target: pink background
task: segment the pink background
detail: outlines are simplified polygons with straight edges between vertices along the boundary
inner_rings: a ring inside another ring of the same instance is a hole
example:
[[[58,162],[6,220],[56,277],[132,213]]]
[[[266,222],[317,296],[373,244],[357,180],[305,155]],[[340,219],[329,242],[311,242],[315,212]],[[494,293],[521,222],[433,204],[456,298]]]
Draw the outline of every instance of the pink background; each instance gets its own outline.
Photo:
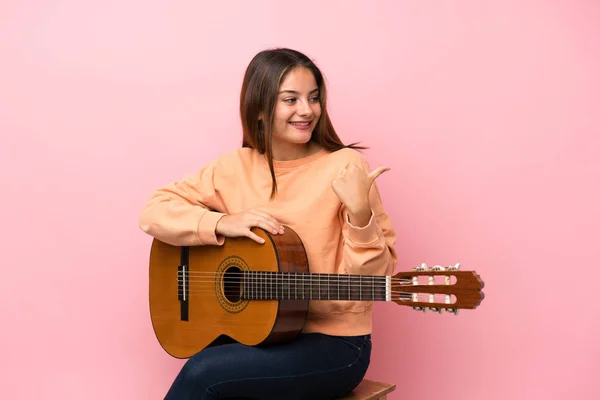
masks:
[[[600,399],[597,374],[600,364],[600,314],[598,310],[600,198],[600,56],[600,3],[593,1],[361,1],[238,1],[43,1],[3,0],[0,6],[0,145],[2,278],[0,282],[1,344],[0,397],[8,399],[161,399],[182,363],[161,350],[150,326],[147,299],[147,264],[150,239],[137,228],[138,213],[153,189],[186,174],[241,143],[237,103],[243,70],[255,52],[269,46],[290,46],[306,52],[321,66],[329,81],[332,119],[345,142],[359,140],[373,149],[366,153],[373,166],[386,165],[393,169],[378,180],[385,202],[398,231],[399,270],[409,270],[421,263],[449,265],[460,261],[464,269],[477,271],[486,282],[486,298],[479,309],[455,316],[417,313],[410,308],[381,303],[376,307],[373,360],[368,377],[398,384],[392,399],[500,400],[511,399]]]

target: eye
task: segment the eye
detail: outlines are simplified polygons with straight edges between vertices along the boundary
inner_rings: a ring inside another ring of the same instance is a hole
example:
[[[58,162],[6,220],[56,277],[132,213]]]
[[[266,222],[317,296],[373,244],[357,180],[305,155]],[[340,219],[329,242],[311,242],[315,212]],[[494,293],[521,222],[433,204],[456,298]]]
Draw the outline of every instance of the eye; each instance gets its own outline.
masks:
[[[296,101],[296,98],[286,98],[282,100],[287,103],[292,103]]]
[[[319,102],[320,100],[321,99],[317,96],[313,96],[315,97],[311,97],[310,100],[314,102]]]

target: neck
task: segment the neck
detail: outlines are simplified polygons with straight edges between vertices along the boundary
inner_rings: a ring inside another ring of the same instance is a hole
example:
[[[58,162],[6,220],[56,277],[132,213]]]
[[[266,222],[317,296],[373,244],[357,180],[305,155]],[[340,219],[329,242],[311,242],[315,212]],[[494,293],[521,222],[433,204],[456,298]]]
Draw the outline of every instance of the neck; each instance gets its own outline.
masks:
[[[285,272],[259,271],[243,271],[241,278],[243,286],[242,298],[253,300],[291,299],[328,300],[359,300],[384,301],[389,299],[390,293],[390,278],[385,276],[336,274],[320,274]]]
[[[311,155],[320,150],[318,145],[311,141],[310,141],[305,144],[296,144],[290,143],[273,145],[273,159],[277,161],[290,161],[300,159]]]

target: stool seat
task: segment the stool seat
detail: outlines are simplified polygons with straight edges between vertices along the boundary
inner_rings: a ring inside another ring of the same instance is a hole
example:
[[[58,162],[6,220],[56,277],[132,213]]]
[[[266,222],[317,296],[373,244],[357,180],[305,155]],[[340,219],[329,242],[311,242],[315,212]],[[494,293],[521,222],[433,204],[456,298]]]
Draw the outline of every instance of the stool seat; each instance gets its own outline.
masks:
[[[387,400],[387,394],[395,390],[397,385],[388,383],[380,382],[364,379],[351,393],[345,396],[338,399],[339,400]]]

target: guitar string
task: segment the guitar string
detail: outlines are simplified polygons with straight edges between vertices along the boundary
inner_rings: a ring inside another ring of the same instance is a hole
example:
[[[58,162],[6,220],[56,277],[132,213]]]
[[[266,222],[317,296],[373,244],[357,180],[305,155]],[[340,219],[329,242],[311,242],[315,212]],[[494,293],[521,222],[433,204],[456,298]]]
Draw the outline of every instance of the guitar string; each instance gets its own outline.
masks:
[[[329,280],[318,281],[308,280],[272,280],[268,281],[251,279],[235,281],[219,279],[206,279],[202,280],[194,279],[186,279],[184,284],[189,287],[196,287],[204,285],[212,286],[216,283],[221,282],[225,282],[221,286],[227,288],[247,286],[254,290],[261,290],[261,288],[268,290],[274,288],[281,288],[291,286],[306,288],[318,286],[329,287],[334,290],[338,289],[343,290],[355,288],[365,288],[366,291],[370,288],[386,289],[388,283],[381,279],[376,281],[372,280],[362,280],[360,283],[355,280],[343,281],[338,282]],[[413,287],[427,287],[436,286],[449,287],[454,285],[443,283],[436,284],[432,282],[419,282],[422,284],[416,284],[411,281],[405,280],[397,280],[391,282],[400,286]],[[177,282],[180,288],[184,286],[183,280]]]
[[[272,282],[283,282],[287,281],[306,282],[327,282],[335,284],[338,279],[342,283],[349,281],[353,284],[367,285],[374,281],[384,284],[389,276],[373,275],[334,274],[321,274],[289,273],[285,276],[276,276],[263,274],[247,275],[240,273],[236,273],[217,275],[213,272],[202,276],[195,274],[187,273],[187,282],[211,282],[219,280],[223,280],[223,275],[226,279],[241,278],[240,281],[245,280],[251,282],[263,281]],[[392,283],[397,283],[409,285],[413,284],[412,279],[390,277],[389,281]],[[439,275],[416,275],[416,279],[423,280],[433,278],[438,281],[447,277]],[[182,273],[178,273],[178,278],[182,278]]]
[[[378,279],[366,278],[356,278],[330,279],[324,278],[320,279],[310,278],[285,278],[277,279],[253,278],[241,279],[228,277],[224,278],[219,277],[211,278],[191,278],[187,277],[184,281],[189,282],[209,283],[218,281],[237,282],[279,283],[298,282],[302,283],[311,282],[315,284],[324,284],[337,285],[337,283],[344,284],[348,283],[362,286],[374,284],[386,285],[387,281],[382,276]],[[392,279],[391,283],[412,284],[412,280]],[[183,280],[183,278],[179,276],[178,280]]]
[[[215,279],[198,280],[196,279],[186,279],[185,281],[187,286],[194,284],[212,284],[225,281],[225,285],[281,285],[285,285],[292,284],[309,287],[312,286],[328,286],[333,288],[342,287],[372,287],[377,286],[385,288],[387,283],[387,282],[381,280],[377,281],[367,280],[362,280],[359,283],[358,280],[342,281],[332,281],[322,280],[321,282],[313,280],[271,280],[267,281],[263,280],[254,280],[250,279],[233,282],[229,280]],[[440,283],[420,282],[416,284],[411,281],[401,280],[391,281],[392,284],[409,287],[412,286],[453,286],[453,284]],[[183,281],[179,284],[182,285]]]
[[[375,280],[385,282],[388,276],[378,275],[365,275],[343,274],[319,274],[293,273],[286,273],[286,276],[278,276],[255,274],[257,275],[249,275],[238,273],[224,274],[218,275],[213,272],[208,275],[199,276],[198,274],[186,273],[188,281],[205,281],[222,280],[223,275],[228,279],[240,277],[244,278],[248,281],[266,280],[271,281],[289,281],[293,280],[308,281],[329,281],[338,279],[341,281],[345,280],[354,281],[359,281],[366,283]],[[398,278],[391,277],[390,282],[399,282],[412,283],[412,279]],[[430,275],[421,275],[422,279],[429,279]],[[438,276],[431,276],[440,279],[446,276]],[[182,273],[178,273],[178,277],[182,278]]]
[[[228,272],[219,274],[221,275],[236,276],[242,275],[257,276],[270,276],[277,275],[281,277],[282,275],[289,276],[315,277],[319,276],[323,277],[344,276],[351,276],[369,278],[373,277],[380,278],[390,277],[389,275],[381,275],[339,274],[319,273],[284,271],[262,271],[252,270],[250,271]],[[428,273],[415,273],[407,272],[405,276],[416,277],[420,276],[424,277],[435,276],[444,277],[449,276],[453,276],[454,273],[450,271],[447,272],[443,271],[433,271]],[[196,276],[200,277],[211,276],[217,276],[217,272],[213,271],[188,271],[186,272],[188,276]],[[397,275],[401,275],[403,273],[399,273],[391,277],[391,279],[400,279],[398,278],[393,278]],[[182,275],[182,272],[178,270],[178,275]]]
[[[388,280],[380,279],[375,280],[366,278],[359,279],[338,280],[330,280],[324,279],[320,280],[308,279],[264,279],[256,278],[242,279],[235,281],[229,279],[210,278],[206,279],[185,279],[186,285],[197,284],[212,284],[225,281],[225,285],[277,285],[292,284],[306,286],[317,285],[329,286],[333,288],[338,287],[369,287],[380,286],[385,288]],[[422,284],[415,284],[412,280],[392,279],[391,283],[403,286],[452,286],[452,284],[441,283],[437,285],[431,282],[418,282]],[[180,277],[177,281],[184,281]],[[184,284],[181,282],[180,285]]]
[[[306,293],[307,291],[298,290],[294,291],[294,290],[289,291],[285,290],[246,290],[245,293],[286,293],[297,294]],[[189,293],[196,292],[215,292],[215,288],[211,287],[201,288],[196,287],[194,288],[190,288],[186,291]],[[396,294],[415,293],[430,294],[427,292],[394,290],[390,290],[390,294]],[[378,293],[386,293],[385,288],[376,288],[379,289]],[[239,287],[235,287],[231,288],[224,288],[224,291],[235,289],[239,289]],[[452,293],[444,293],[436,292],[431,294],[436,294],[441,295],[450,294]],[[373,293],[369,290],[359,293],[366,294],[371,294]],[[324,293],[328,293],[323,291],[319,292],[321,291],[314,291],[315,294]],[[183,290],[180,286],[177,291],[181,294]],[[349,293],[346,290],[345,293],[340,292],[340,297],[344,297],[341,295]],[[336,290],[328,292],[332,294],[337,294]],[[356,290],[355,292],[350,292],[353,294],[357,294]],[[236,292],[239,290],[235,290]]]
[[[321,285],[316,284],[312,285],[304,285],[303,283],[290,285],[277,283],[271,284],[256,285],[256,282],[247,282],[245,283],[229,283],[221,284],[218,286],[228,289],[240,287],[246,287],[250,290],[254,290],[258,291],[262,290],[307,290],[311,288],[314,290],[318,290],[318,288],[330,288],[331,291],[342,291],[360,289],[367,291],[373,289],[386,290],[387,285],[378,284],[374,285],[369,284],[365,285],[354,284],[348,285],[343,284],[339,285],[332,284],[328,285],[325,284]],[[178,288],[182,289],[185,285],[189,288],[214,287],[217,282],[194,282],[178,283]],[[437,284],[439,285],[422,284],[424,285],[400,285],[398,286],[409,288],[414,288],[433,287],[435,288],[444,287],[450,288],[454,285]],[[392,291],[397,289],[391,288]]]
[[[315,296],[307,296],[302,297],[302,293],[306,295],[306,292],[296,293],[292,293],[286,296],[280,296],[280,293],[261,293],[247,292],[242,294],[238,293],[235,296],[260,297],[266,300],[272,299],[273,300],[280,299],[291,300],[295,299],[302,300],[308,300],[312,297],[315,300],[344,300],[348,299],[357,300],[369,300],[384,296],[386,292],[372,293],[362,293],[362,296],[357,296],[356,291],[349,296],[339,295],[341,296],[328,296],[327,293],[314,293]],[[214,297],[215,290],[208,289],[204,290],[192,290],[187,292],[188,296],[195,295],[210,295]],[[414,292],[392,292],[389,294],[395,298],[400,298],[404,297],[408,299],[412,299]],[[419,298],[428,297],[430,293],[417,293]],[[446,295],[443,293],[437,293],[437,297]],[[183,294],[180,290],[178,294]]]
[[[430,293],[391,291],[390,295],[399,296],[411,296],[415,293],[422,296],[428,296]],[[214,289],[197,289],[195,290],[188,290],[188,294],[209,293],[214,295],[215,291]],[[268,294],[274,294],[278,297],[280,293],[266,292],[259,293],[251,292],[246,292],[241,295],[250,295],[254,294],[259,295],[266,297],[274,297]],[[369,297],[373,297],[373,293],[369,292],[362,293],[364,296],[356,296],[357,292],[353,292],[350,297],[354,298],[359,297],[364,297],[364,299],[368,299]],[[306,292],[291,292],[285,299],[301,297],[302,294],[306,294]],[[338,298],[342,300],[347,296],[340,295]],[[318,297],[330,297],[325,293]],[[383,295],[386,293],[384,292],[375,293],[375,294]],[[443,293],[435,293],[439,296],[446,295]],[[178,291],[178,294],[182,294],[182,291]],[[319,295],[318,291],[315,295]]]

